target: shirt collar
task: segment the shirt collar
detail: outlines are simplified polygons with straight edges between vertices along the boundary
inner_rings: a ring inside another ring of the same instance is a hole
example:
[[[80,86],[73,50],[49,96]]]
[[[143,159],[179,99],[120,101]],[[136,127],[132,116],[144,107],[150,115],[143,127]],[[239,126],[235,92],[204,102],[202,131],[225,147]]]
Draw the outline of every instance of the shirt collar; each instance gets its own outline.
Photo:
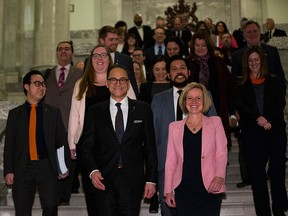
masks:
[[[71,66],[71,64],[67,64],[69,65],[65,65],[64,67],[68,72]],[[57,65],[57,70],[61,70],[59,69],[63,68],[63,66]]]
[[[121,102],[118,102],[111,97],[110,98],[110,107],[116,107],[115,104],[117,103],[121,103],[121,107],[123,105],[124,106],[128,106],[128,98],[127,95],[124,99],[123,97],[123,100],[119,101]]]

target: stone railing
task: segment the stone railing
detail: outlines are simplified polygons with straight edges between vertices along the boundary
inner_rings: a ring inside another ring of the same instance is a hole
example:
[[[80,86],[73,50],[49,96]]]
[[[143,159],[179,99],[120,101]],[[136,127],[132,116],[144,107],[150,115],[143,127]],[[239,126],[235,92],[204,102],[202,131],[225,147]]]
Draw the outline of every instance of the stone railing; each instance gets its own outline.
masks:
[[[5,133],[6,121],[8,116],[9,110],[19,105],[19,103],[11,101],[0,101],[0,183],[4,181],[3,176],[3,159],[4,143]]]

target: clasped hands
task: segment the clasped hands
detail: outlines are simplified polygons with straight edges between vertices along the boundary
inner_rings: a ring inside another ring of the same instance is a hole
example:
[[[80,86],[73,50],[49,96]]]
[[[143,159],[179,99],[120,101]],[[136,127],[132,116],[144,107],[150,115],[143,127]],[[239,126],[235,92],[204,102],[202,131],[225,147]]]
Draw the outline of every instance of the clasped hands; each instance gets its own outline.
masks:
[[[105,186],[102,182],[104,179],[100,171],[98,169],[91,174],[91,179],[93,186],[100,190],[105,190]],[[147,198],[150,199],[155,194],[156,190],[156,186],[152,183],[146,183],[144,190],[144,193],[143,198]]]
[[[208,189],[208,193],[215,193],[219,192],[222,187],[224,183],[224,179],[221,177],[219,177],[215,176],[211,182]],[[175,208],[176,206],[175,196],[173,192],[166,194],[166,202],[169,207]]]
[[[258,125],[262,127],[266,130],[270,130],[272,127],[271,123],[267,121],[267,119],[265,117],[261,116],[258,118],[257,117],[257,121],[256,119]]]

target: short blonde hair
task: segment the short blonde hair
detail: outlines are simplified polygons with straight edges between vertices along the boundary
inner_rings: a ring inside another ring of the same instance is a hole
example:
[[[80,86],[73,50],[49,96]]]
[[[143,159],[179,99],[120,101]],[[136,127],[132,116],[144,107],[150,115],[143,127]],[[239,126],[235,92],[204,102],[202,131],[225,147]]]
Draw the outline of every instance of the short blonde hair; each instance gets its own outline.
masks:
[[[189,91],[195,88],[197,88],[201,90],[202,91],[202,95],[203,105],[201,112],[204,114],[208,112],[212,104],[211,98],[207,90],[204,85],[201,84],[196,82],[193,82],[189,84],[183,89],[183,91],[180,96],[179,101],[179,105],[182,110],[184,114],[188,114],[188,111],[186,107],[186,99]]]

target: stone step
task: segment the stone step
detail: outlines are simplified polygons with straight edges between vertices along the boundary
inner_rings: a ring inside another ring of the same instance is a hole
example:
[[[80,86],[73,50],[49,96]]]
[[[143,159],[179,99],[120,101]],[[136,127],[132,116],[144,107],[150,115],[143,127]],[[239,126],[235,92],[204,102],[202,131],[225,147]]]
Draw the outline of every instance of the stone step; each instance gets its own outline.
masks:
[[[245,204],[245,205],[241,203],[231,203],[228,205],[224,203],[223,203],[221,208],[221,212],[220,216],[255,216],[253,204]],[[86,208],[84,207],[78,207],[70,206],[68,207],[59,207],[58,210],[58,215],[61,216],[87,216]],[[15,214],[13,207],[3,206],[4,207],[1,206],[0,212],[0,216],[11,216]],[[149,211],[148,205],[144,206],[142,206],[140,212],[140,216],[159,216],[161,215],[160,211],[156,214],[150,214]],[[40,216],[42,215],[42,211],[40,207],[34,207],[33,210],[32,215],[35,216]]]
[[[232,203],[253,203],[252,194],[252,192],[249,187],[246,187],[246,189],[241,190],[227,191],[225,195],[222,200],[222,202],[227,204]],[[78,194],[72,194],[70,201],[70,206],[76,207],[81,207],[85,206],[85,200],[83,192]],[[6,196],[6,206],[14,206],[14,205],[11,192],[10,194],[9,192]],[[40,200],[38,194],[36,194],[34,202],[34,206],[40,206]],[[146,206],[147,204],[143,202],[142,201],[142,206]]]

